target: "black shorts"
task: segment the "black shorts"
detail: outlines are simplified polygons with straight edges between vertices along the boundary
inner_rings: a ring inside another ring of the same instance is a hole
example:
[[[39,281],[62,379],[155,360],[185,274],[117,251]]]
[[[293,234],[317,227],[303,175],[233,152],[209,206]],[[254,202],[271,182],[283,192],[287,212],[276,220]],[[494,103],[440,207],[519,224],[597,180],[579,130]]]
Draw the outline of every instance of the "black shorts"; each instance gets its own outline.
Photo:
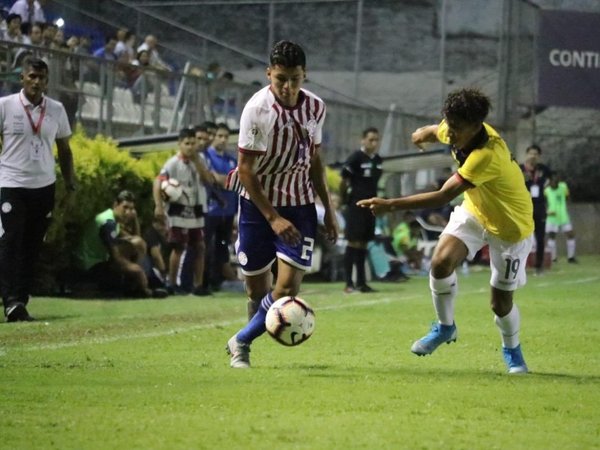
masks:
[[[375,226],[375,217],[368,208],[363,208],[349,204],[345,212],[346,227],[344,231],[344,237],[349,241],[353,241],[368,242],[374,238]]]

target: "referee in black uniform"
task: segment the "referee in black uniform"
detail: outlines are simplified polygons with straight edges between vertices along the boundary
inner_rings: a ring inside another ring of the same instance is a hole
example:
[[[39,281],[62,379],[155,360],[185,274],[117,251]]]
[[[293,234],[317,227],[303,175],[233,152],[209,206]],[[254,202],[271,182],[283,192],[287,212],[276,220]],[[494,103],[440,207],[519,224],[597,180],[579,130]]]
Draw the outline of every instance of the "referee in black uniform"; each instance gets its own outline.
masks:
[[[6,320],[10,322],[33,320],[26,308],[28,301],[34,266],[41,248],[44,236],[50,223],[54,206],[55,184],[55,163],[52,146],[56,142],[60,167],[67,191],[75,189],[72,154],[69,144],[71,131],[65,110],[61,103],[44,95],[48,82],[48,67],[42,59],[25,59],[21,76],[22,90],[18,93],[0,98],[0,131],[2,135],[2,151],[0,157],[0,287]]]
[[[342,200],[346,206],[345,211],[346,228],[344,232],[347,243],[344,259],[344,265],[346,281],[344,292],[349,293],[357,291],[365,293],[376,291],[366,284],[365,264],[368,242],[374,238],[375,224],[375,216],[367,209],[356,206],[357,201],[377,196],[377,186],[382,173],[382,158],[377,154],[380,138],[378,128],[370,127],[363,131],[360,150],[353,152],[343,166],[341,174],[342,178],[340,189]],[[356,269],[356,284],[353,283],[352,274],[354,265]]]

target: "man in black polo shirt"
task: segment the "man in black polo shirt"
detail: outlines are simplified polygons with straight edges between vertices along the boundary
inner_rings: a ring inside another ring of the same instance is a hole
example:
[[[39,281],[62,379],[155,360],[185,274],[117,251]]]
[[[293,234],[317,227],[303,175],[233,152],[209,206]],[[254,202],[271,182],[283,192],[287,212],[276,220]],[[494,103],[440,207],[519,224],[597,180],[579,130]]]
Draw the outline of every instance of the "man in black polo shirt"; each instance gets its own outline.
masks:
[[[376,291],[366,284],[365,264],[368,242],[373,239],[375,228],[375,217],[368,210],[356,206],[357,201],[377,196],[377,186],[382,173],[382,159],[377,153],[380,138],[378,130],[372,126],[363,131],[360,149],[351,154],[341,170],[342,180],[340,187],[342,198],[346,206],[345,214],[346,226],[344,234],[347,241],[346,251],[344,257],[344,265],[346,280],[346,286],[343,292],[350,293],[357,291],[365,293]],[[352,279],[352,270],[356,265],[356,285]]]
[[[549,167],[541,162],[542,149],[537,145],[533,144],[526,149],[526,160],[521,166],[525,179],[526,186],[530,193],[533,205],[533,215],[535,227],[536,255],[535,265],[536,269],[536,275],[542,274],[543,269],[545,246],[546,206],[546,199],[544,194],[544,190],[549,181],[551,170]]]

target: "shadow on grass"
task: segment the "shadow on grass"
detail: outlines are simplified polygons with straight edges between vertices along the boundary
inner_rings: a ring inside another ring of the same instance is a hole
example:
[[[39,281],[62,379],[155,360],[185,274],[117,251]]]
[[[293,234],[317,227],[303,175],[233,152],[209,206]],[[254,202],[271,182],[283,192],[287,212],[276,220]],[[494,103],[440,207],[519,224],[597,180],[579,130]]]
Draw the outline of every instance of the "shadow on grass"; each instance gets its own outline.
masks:
[[[553,380],[578,384],[596,383],[600,382],[599,375],[540,372],[534,371],[527,374],[517,374],[511,375],[505,372],[485,369],[449,369],[438,367],[434,369],[411,366],[379,368],[355,366],[349,367],[343,367],[330,364],[312,364],[292,363],[263,368],[269,370],[282,370],[303,371],[307,377],[326,378],[344,378],[351,379],[369,374],[374,374],[384,376],[411,376],[421,379],[427,378],[434,379],[464,379],[472,377],[485,378],[492,380],[501,380],[505,379],[518,380],[525,382],[533,381],[537,382],[541,379],[551,381]]]

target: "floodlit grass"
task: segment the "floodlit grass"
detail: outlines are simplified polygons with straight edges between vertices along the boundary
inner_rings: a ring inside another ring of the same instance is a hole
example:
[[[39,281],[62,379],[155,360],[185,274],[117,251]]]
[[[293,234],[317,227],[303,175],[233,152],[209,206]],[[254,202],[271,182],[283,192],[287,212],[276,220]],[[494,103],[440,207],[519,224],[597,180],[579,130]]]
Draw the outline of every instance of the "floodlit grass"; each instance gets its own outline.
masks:
[[[530,277],[528,285],[516,294],[522,317],[522,346],[532,373],[525,376],[507,376],[500,352],[500,339],[489,309],[488,269],[482,269],[460,277],[457,309],[458,341],[422,359],[409,352],[412,341],[426,333],[434,315],[425,278],[415,278],[404,284],[372,283],[379,293],[343,295],[341,283],[304,283],[301,295],[316,308],[317,322],[314,337],[297,348],[285,348],[265,335],[252,346],[252,370],[232,370],[224,350],[225,342],[245,321],[245,300],[241,294],[220,293],[210,298],[178,297],[164,300],[110,301],[34,298],[29,309],[38,322],[0,325],[0,449],[253,449],[276,448],[321,449],[437,449],[581,449],[600,448],[600,360],[598,351],[600,319],[600,256],[582,257],[578,266],[561,263],[541,277]]]

